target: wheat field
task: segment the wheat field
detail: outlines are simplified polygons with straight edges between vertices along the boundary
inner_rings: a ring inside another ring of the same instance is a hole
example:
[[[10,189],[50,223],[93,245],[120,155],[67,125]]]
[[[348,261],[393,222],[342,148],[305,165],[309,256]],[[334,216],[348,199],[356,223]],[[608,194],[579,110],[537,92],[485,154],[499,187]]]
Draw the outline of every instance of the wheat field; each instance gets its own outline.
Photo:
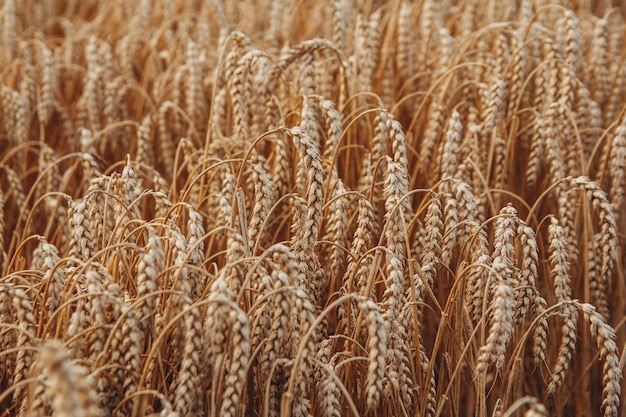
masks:
[[[0,9],[0,417],[211,416],[429,416],[626,416],[620,401],[625,363],[626,123],[626,7],[607,0],[441,0],[205,0],[1,0]]]

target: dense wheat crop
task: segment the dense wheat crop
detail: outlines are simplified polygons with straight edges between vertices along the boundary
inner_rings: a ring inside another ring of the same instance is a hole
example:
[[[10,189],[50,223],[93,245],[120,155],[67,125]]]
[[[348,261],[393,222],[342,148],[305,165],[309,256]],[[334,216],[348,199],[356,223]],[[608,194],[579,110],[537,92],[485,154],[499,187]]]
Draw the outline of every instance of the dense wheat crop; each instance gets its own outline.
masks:
[[[247,0],[1,0],[0,9],[0,417],[159,416],[624,416],[620,399],[626,337],[625,245],[626,241],[626,57],[624,8],[602,1],[389,0]]]

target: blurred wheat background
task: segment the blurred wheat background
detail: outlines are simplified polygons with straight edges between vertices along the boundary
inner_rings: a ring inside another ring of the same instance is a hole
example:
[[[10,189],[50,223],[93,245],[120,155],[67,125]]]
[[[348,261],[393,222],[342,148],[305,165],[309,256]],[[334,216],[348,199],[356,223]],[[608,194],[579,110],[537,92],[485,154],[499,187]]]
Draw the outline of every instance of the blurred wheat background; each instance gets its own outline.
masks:
[[[626,96],[625,7],[607,1],[371,0],[206,0],[2,0],[0,8],[0,417],[159,416],[625,416],[620,400],[626,336],[625,252]]]

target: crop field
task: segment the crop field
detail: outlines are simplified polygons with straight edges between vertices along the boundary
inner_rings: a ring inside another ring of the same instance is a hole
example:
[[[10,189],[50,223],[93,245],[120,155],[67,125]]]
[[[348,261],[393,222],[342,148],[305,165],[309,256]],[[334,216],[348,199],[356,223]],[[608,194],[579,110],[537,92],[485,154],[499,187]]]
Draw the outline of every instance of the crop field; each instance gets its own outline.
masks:
[[[0,0],[0,417],[182,417],[488,416],[626,417],[622,397],[626,323],[626,6],[607,0],[363,0]]]

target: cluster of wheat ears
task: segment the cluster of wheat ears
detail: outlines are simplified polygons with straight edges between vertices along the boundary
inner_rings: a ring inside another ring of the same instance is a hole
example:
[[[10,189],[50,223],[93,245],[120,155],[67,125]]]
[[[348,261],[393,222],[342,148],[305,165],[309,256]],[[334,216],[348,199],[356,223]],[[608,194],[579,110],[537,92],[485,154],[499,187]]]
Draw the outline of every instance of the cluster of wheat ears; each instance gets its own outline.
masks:
[[[3,0],[0,11],[0,416],[411,416],[624,416],[620,403],[626,334],[625,242],[626,98],[625,10],[604,1],[523,1],[189,0]]]

